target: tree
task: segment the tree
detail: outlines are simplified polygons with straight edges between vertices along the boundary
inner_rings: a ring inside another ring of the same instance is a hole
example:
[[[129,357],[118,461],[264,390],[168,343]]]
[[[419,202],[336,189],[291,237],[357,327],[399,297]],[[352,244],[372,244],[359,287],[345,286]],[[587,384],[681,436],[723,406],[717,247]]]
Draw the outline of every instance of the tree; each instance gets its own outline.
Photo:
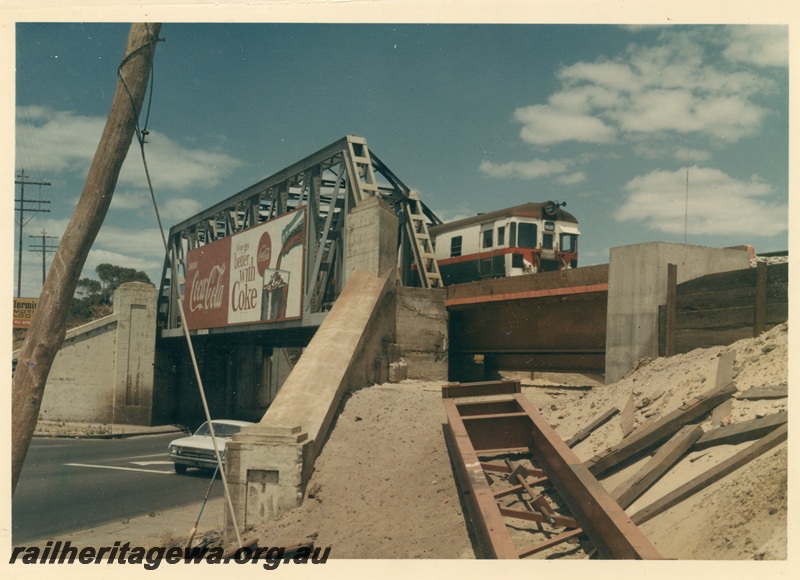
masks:
[[[12,462],[11,466],[12,494],[15,490],[37,421],[46,382],[54,359],[64,339],[68,314],[84,263],[108,210],[121,168],[129,149],[144,99],[161,25],[136,23],[131,25],[123,59],[119,69],[119,78],[106,124],[88,173],[85,184],[74,213],[63,235],[41,294],[38,306],[25,341],[20,351],[12,386]]]
[[[151,283],[151,281],[146,273],[142,271],[138,271],[133,268],[126,268],[105,263],[97,266],[96,271],[102,285],[102,290],[104,295],[113,301],[113,296],[114,292],[121,284],[129,282],[140,282]]]
[[[114,291],[122,284],[132,282],[152,283],[148,275],[143,271],[103,263],[97,266],[96,270],[100,281],[88,277],[79,279],[68,317],[67,324],[70,328],[87,323],[112,313]]]

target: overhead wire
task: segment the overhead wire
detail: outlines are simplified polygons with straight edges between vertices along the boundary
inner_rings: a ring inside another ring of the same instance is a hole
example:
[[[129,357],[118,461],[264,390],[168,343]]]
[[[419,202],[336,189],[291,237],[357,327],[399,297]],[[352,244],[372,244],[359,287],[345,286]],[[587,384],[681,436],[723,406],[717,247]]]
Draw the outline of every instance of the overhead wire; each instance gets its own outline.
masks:
[[[144,127],[139,127],[139,114],[135,102],[122,72],[122,68],[131,57],[138,52],[148,47],[154,50],[154,43],[165,40],[151,35],[149,27],[146,23],[149,39],[147,43],[134,49],[124,57],[118,68],[118,75],[131,101],[135,119],[135,130],[140,149],[147,181],[165,251],[170,252],[159,211],[149,171],[144,147],[148,133],[147,127],[154,88],[154,64],[151,68],[149,94]],[[183,298],[177,293],[178,301],[182,319],[182,327],[193,367],[205,416],[208,423],[218,469],[220,473],[224,491],[237,541],[238,547],[242,549],[243,545],[223,465],[218,442],[211,417],[204,388],[190,334],[186,323],[185,308]]]

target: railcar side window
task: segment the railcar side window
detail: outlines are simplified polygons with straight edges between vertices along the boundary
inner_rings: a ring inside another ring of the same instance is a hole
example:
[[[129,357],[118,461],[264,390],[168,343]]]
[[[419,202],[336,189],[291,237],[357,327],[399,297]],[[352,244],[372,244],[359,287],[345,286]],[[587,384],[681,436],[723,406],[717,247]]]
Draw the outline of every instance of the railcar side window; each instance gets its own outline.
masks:
[[[482,248],[491,248],[493,245],[493,237],[494,229],[491,229],[483,231],[483,235]]]
[[[455,236],[451,238],[450,251],[450,257],[458,257],[462,255],[462,236]]]
[[[510,224],[509,245],[511,247],[516,247],[517,222],[513,222]]]
[[[497,247],[501,247],[505,245],[505,226],[501,226],[497,228]]]
[[[518,223],[518,247],[527,248],[537,248],[537,228],[536,224],[524,223]]]

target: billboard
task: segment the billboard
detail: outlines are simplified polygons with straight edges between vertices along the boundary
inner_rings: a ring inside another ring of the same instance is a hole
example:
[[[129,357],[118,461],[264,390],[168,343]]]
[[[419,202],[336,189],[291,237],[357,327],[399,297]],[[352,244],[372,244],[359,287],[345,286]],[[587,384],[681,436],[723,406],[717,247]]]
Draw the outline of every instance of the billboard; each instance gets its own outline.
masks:
[[[26,328],[30,327],[32,318],[38,303],[38,298],[13,298],[13,328]]]
[[[305,208],[301,207],[295,211],[193,250],[187,254],[185,295],[184,299],[186,320],[189,329],[196,330],[248,323],[281,321],[300,318],[302,314],[303,281],[305,248]]]

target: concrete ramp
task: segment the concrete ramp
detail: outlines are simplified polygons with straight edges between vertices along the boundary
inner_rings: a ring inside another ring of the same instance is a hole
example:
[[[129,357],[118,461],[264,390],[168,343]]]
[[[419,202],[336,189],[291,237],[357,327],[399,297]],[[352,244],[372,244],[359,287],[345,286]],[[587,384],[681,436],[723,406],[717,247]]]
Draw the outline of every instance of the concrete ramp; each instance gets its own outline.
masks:
[[[393,334],[393,311],[381,317],[380,307],[387,291],[391,271],[380,278],[364,270],[356,270],[352,274],[345,288],[288,377],[261,421],[260,426],[300,426],[314,442],[314,455],[318,453],[343,394],[348,389],[368,385],[377,373],[376,359],[381,354],[383,341],[390,341]]]
[[[380,277],[363,270],[354,270],[345,287],[259,424],[242,432],[226,446],[226,470],[239,526],[263,525],[280,513],[298,506],[302,503],[305,487],[312,470],[314,459],[321,449],[342,397],[347,390],[368,385],[381,375],[381,365],[386,362],[382,354],[384,344],[392,341],[394,333],[394,277],[392,268]]]

